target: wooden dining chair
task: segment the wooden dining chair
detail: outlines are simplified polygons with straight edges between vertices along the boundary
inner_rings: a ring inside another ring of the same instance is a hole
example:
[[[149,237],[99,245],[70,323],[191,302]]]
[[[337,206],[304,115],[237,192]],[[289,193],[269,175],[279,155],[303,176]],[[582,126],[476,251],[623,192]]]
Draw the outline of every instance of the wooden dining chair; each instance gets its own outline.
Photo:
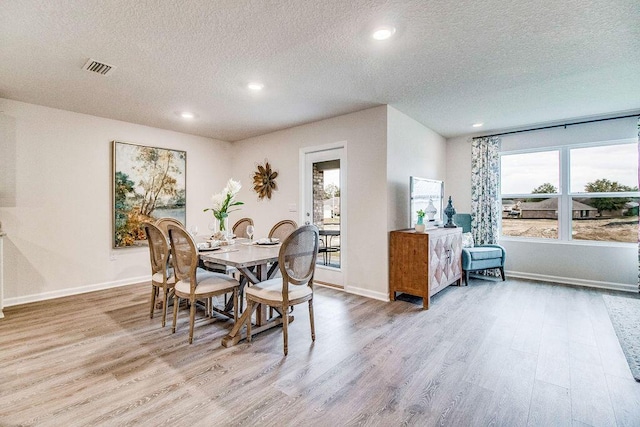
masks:
[[[174,218],[170,217],[163,217],[156,220],[155,224],[165,235],[168,239],[167,226],[170,224],[177,225],[183,228],[184,228],[184,225],[178,220]]]
[[[197,247],[192,237],[184,228],[170,224],[168,230],[172,253],[174,270],[176,277],[176,281],[174,289],[174,307],[172,332],[175,333],[180,299],[188,299],[190,306],[190,316],[189,345],[193,340],[193,333],[197,300],[204,300],[208,308],[209,302],[212,297],[229,293],[233,293],[234,321],[238,319],[238,297],[239,285],[238,281],[227,275],[208,271],[198,268],[199,254]]]
[[[319,247],[319,235],[318,228],[313,225],[304,225],[291,233],[283,242],[279,252],[279,267],[282,277],[276,278],[258,283],[246,288],[245,292],[250,315],[258,304],[262,304],[272,307],[278,311],[282,317],[284,346],[284,355],[288,354],[288,308],[308,300],[312,342],[315,341],[315,334],[313,310],[313,279]],[[249,315],[247,325],[247,341],[251,342],[251,316]]]
[[[235,223],[232,228],[232,232],[236,237],[243,238],[247,237],[247,235],[246,231],[248,226],[250,225],[254,225],[253,220],[250,218],[242,218]]]
[[[281,241],[284,241],[292,232],[298,228],[297,223],[292,220],[282,220],[274,225],[269,232],[268,237],[271,238],[277,238]]]
[[[173,274],[173,269],[169,267],[169,258],[170,252],[169,245],[165,236],[161,229],[152,223],[146,222],[143,225],[148,241],[152,274],[152,281],[151,279],[152,288],[150,308],[150,318],[153,318],[156,301],[160,289],[162,289],[164,297],[162,303],[162,328],[166,323],[166,317],[167,305],[170,291],[174,288],[175,282],[175,277]]]

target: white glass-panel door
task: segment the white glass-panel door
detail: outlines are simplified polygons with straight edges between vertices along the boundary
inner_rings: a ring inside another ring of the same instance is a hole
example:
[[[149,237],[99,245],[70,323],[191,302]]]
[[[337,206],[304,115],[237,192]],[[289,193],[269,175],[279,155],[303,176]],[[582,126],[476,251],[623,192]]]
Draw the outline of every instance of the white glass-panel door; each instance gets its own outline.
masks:
[[[344,282],[346,235],[345,219],[346,215],[345,160],[343,146],[333,148],[304,152],[304,170],[303,196],[302,223],[316,225],[320,231],[320,251],[318,257],[315,277],[316,281],[338,286],[344,286]]]

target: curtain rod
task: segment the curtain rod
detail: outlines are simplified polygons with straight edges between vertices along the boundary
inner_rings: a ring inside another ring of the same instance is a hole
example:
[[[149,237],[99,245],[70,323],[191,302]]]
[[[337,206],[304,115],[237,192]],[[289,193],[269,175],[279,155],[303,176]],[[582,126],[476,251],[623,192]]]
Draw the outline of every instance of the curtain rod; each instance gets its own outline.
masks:
[[[472,140],[483,138],[487,138],[491,137],[507,135],[533,131],[542,130],[561,127],[584,124],[605,121],[625,118],[636,117],[640,117],[640,113],[614,117],[598,119],[577,122],[546,126],[521,130],[500,133],[482,136],[473,137]]]

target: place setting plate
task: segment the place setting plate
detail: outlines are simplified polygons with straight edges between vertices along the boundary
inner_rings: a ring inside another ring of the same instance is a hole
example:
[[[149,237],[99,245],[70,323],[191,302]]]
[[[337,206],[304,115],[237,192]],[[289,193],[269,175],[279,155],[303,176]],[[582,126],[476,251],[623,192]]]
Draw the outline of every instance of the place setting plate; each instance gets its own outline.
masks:
[[[196,245],[198,249],[200,252],[215,251],[221,249],[221,247],[219,243],[217,241],[214,245],[210,242],[207,242],[203,243],[199,243]]]
[[[222,248],[219,246],[215,246],[217,247],[207,247],[199,248],[197,249],[201,252],[214,251],[219,250]]]
[[[279,239],[269,238],[263,238],[265,239],[260,239],[255,242],[254,244],[258,246],[272,246],[280,244],[280,240]]]

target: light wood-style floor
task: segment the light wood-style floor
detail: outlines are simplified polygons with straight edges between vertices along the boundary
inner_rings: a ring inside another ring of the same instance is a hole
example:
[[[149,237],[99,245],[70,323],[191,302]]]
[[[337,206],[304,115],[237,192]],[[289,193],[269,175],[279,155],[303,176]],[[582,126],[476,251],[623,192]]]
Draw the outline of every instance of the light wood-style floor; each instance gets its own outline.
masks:
[[[283,357],[281,329],[261,334],[250,344],[243,342],[228,350],[219,343],[231,325],[229,321],[201,318],[196,324],[193,346],[187,344],[188,316],[183,308],[177,333],[172,335],[169,327],[160,328],[161,317],[148,318],[149,286],[142,284],[5,309],[6,318],[0,322],[0,425],[68,426],[133,425],[163,426],[258,425],[336,426],[351,425],[391,426],[404,425],[485,426],[640,426],[640,384],[633,380],[613,330],[600,291],[515,280],[500,283],[473,279],[468,287],[449,287],[434,298],[431,310],[421,311],[420,300],[385,303],[326,288],[317,288],[315,303],[317,341],[311,345],[306,305],[295,308],[296,320],[290,325],[289,356]]]

